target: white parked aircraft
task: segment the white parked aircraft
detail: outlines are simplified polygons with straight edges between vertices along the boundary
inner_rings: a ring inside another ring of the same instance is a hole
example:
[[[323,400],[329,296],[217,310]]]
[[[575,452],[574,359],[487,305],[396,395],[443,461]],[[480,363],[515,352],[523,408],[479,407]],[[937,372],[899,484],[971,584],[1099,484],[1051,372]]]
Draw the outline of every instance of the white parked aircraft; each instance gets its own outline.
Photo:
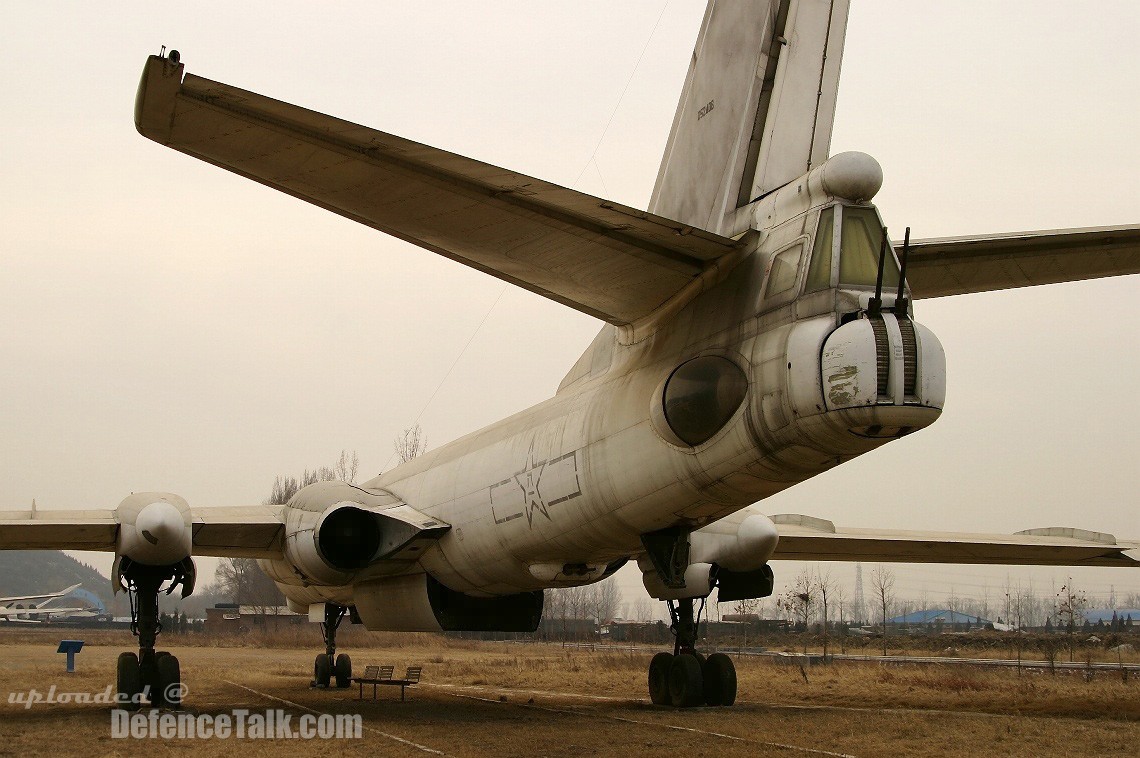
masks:
[[[20,596],[0,597],[0,620],[15,622],[38,623],[56,615],[72,614],[90,611],[85,607],[44,607],[44,604],[67,595],[79,588],[81,584],[76,584],[54,593],[45,593]]]
[[[351,661],[336,653],[335,632],[345,614],[375,630],[534,630],[542,612],[542,589],[599,581],[634,558],[650,595],[669,603],[677,638],[674,651],[653,657],[648,684],[654,703],[731,705],[737,692],[731,659],[696,653],[696,603],[718,588],[721,601],[771,594],[773,559],[1140,566],[1140,543],[1070,528],[1035,529],[1009,536],[850,529],[804,515],[770,516],[750,505],[937,420],[945,395],[945,359],[937,337],[912,318],[916,299],[1140,272],[1140,225],[905,242],[890,240],[872,201],[884,178],[874,158],[857,152],[828,156],[848,0],[711,0],[703,23],[648,212],[641,211],[186,73],[177,53],[147,59],[136,102],[135,123],[144,136],[597,317],[607,323],[549,400],[395,468],[361,486],[328,481],[303,488],[287,505],[195,509],[173,493],[134,493],[112,510],[2,514],[0,547],[115,551],[114,584],[134,594],[140,651],[119,656],[119,692],[162,692],[179,677],[178,660],[155,651],[159,589],[193,591],[193,555],[257,557],[297,610],[323,623],[326,648],[313,665],[317,684],[347,686]]]

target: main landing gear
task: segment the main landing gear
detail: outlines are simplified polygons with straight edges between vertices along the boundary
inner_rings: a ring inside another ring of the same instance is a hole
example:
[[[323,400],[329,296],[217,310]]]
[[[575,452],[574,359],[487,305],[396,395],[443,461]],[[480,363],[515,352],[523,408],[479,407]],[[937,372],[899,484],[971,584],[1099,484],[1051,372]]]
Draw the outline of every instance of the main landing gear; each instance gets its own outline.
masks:
[[[179,708],[184,694],[178,658],[168,652],[155,650],[156,637],[163,631],[159,619],[158,596],[164,582],[171,581],[166,593],[170,595],[180,583],[183,587],[183,597],[189,595],[194,583],[194,568],[189,559],[173,566],[150,566],[133,562],[123,556],[116,571],[120,584],[128,593],[131,607],[131,631],[139,640],[139,653],[124,652],[119,655],[117,663],[117,703],[120,708],[135,710],[147,703],[156,707]]]
[[[672,621],[671,630],[676,637],[674,653],[659,652],[652,658],[649,669],[648,680],[651,701],[657,705],[671,705],[675,707],[691,707],[700,705],[729,706],[736,700],[737,678],[734,664],[726,654],[714,653],[707,657],[695,651],[700,613],[704,607],[705,600],[701,599],[700,611],[694,611],[695,599],[689,598],[676,601],[667,601]]]
[[[314,664],[312,687],[327,688],[334,683],[337,688],[348,688],[351,683],[351,658],[346,654],[336,655],[336,632],[345,615],[349,611],[349,607],[326,603],[325,608],[325,621],[320,625],[327,652],[317,655]]]

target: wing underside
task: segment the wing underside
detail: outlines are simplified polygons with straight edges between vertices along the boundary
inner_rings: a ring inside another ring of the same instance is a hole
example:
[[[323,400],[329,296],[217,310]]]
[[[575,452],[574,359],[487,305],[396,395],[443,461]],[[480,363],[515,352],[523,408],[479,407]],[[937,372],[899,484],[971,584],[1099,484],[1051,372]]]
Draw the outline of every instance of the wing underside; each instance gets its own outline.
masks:
[[[884,530],[837,527],[827,520],[797,515],[772,516],[780,535],[774,559],[817,561],[861,561],[923,563],[1140,567],[1140,541],[1118,540],[1109,534],[1059,527],[1029,530],[1010,535],[922,531]]]

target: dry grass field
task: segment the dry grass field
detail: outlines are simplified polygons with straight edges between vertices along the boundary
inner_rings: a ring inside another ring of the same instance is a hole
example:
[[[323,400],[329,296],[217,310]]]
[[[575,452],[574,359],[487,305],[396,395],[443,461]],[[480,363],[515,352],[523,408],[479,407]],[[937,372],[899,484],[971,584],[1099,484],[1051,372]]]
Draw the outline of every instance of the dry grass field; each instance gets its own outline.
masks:
[[[644,693],[648,652],[564,649],[555,645],[466,642],[428,635],[343,634],[342,645],[359,672],[368,663],[424,666],[424,682],[401,704],[397,688],[381,688],[378,700],[357,701],[357,690],[310,690],[307,685],[318,636],[312,628],[295,634],[213,640],[168,638],[164,647],[178,654],[188,689],[185,708],[197,714],[225,714],[236,708],[281,708],[298,718],[305,713],[362,714],[364,731],[360,740],[140,740],[111,738],[109,706],[93,704],[0,704],[0,755],[92,755],[96,756],[187,755],[328,755],[568,756],[647,755],[721,756],[770,755],[1042,756],[1135,755],[1140,741],[1140,682],[1100,672],[1089,682],[1083,674],[1024,673],[959,666],[884,666],[873,663],[841,663],[802,670],[763,658],[737,658],[741,692],[736,707],[677,710],[650,706]],[[100,692],[113,683],[115,656],[130,644],[123,633],[90,632],[73,635],[87,640],[74,675],[64,673],[64,657],[53,652],[61,634],[57,629],[0,634],[0,691],[18,693],[55,686],[58,692]]]

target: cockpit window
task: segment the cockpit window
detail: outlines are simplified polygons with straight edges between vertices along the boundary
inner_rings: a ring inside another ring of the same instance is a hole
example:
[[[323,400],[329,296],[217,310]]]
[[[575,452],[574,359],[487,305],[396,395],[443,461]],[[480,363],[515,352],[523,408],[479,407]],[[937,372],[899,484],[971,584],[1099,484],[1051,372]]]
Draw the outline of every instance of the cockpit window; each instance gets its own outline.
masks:
[[[842,210],[842,229],[839,285],[857,285],[872,286],[876,284],[883,230],[874,208],[844,206]],[[883,285],[887,292],[897,289],[899,276],[898,265],[889,246],[885,250]]]
[[[831,286],[832,254],[834,246],[834,205],[821,211],[813,249],[811,262],[806,281],[805,292],[809,293],[827,289]]]

